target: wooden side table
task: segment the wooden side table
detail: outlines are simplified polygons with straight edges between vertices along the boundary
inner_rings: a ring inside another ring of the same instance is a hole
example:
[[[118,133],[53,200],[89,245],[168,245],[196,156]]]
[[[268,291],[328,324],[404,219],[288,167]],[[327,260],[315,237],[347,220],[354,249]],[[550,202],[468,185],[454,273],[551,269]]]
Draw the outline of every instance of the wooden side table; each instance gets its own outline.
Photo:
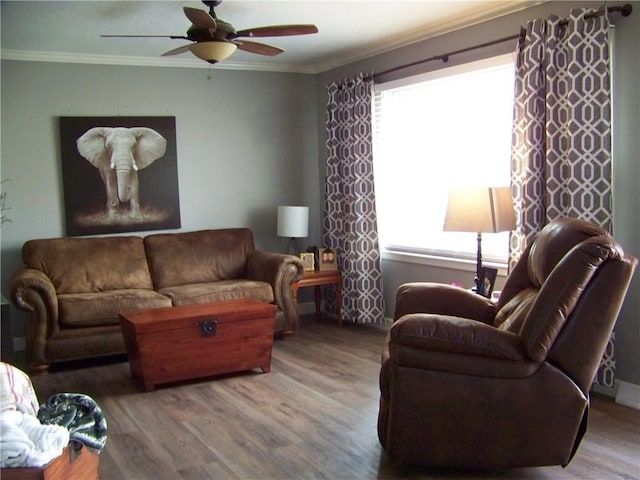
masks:
[[[342,326],[341,310],[342,294],[341,290],[342,284],[342,279],[340,270],[317,270],[313,271],[305,271],[303,276],[299,281],[292,283],[292,292],[294,301],[297,303],[298,288],[315,286],[315,307],[316,319],[320,319],[321,312],[322,286],[329,285],[334,285],[336,294],[336,312],[339,325]]]

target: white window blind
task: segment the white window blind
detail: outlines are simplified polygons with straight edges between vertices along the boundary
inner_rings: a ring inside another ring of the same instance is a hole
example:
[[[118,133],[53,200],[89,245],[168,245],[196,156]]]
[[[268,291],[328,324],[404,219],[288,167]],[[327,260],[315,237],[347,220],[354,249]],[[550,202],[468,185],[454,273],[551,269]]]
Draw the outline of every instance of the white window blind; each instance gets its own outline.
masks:
[[[398,81],[377,85],[374,100],[374,169],[380,243],[384,250],[456,257],[476,258],[476,233],[442,232],[448,189],[454,186],[507,186],[510,180],[510,158],[514,76],[514,67],[512,54],[493,58]],[[490,261],[506,262],[508,251],[508,232],[497,234],[483,234],[483,257]]]

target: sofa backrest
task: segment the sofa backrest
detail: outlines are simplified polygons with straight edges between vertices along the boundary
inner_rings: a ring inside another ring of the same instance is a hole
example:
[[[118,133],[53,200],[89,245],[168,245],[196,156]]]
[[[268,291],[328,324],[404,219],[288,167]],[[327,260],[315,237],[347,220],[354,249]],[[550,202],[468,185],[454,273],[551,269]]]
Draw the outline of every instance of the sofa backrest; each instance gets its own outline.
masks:
[[[232,228],[228,229],[206,230],[191,232],[149,235],[143,239],[153,283],[156,290],[168,287],[196,283],[245,278],[247,273],[247,259],[255,249],[252,231],[247,228]]]
[[[25,265],[43,272],[50,278],[58,294],[75,293],[87,293],[111,290],[136,288],[151,289],[152,283],[147,263],[143,241],[139,236],[122,237],[59,238],[30,240],[23,245],[22,254]]]

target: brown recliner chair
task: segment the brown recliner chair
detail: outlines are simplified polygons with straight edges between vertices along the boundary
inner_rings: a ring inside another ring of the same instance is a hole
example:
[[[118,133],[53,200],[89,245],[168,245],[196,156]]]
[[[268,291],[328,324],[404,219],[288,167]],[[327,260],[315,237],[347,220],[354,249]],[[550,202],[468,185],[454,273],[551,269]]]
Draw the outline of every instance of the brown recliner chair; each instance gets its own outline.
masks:
[[[502,468],[568,464],[576,450],[586,429],[590,388],[638,261],[627,255],[603,229],[585,221],[565,218],[548,224],[529,245],[507,279],[497,306],[482,296],[460,288],[430,283],[411,283],[399,287],[396,299],[394,323],[388,335],[380,375],[381,392],[378,428],[380,442],[392,461],[408,465],[484,468]]]

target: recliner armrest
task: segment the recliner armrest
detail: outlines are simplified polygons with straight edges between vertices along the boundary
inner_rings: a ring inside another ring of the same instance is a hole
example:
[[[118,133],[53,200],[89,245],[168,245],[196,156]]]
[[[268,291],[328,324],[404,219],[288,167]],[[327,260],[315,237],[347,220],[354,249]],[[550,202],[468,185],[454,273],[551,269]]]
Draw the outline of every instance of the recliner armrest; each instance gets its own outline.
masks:
[[[466,318],[489,324],[493,324],[497,309],[496,305],[487,298],[465,289],[444,284],[424,282],[415,282],[401,285],[397,291],[395,305],[394,321],[405,315],[422,312]]]
[[[383,358],[383,370],[391,365],[397,368],[413,372],[424,370],[437,375],[441,373],[498,379],[520,379],[532,376],[541,368],[541,363],[533,361],[525,357],[523,347],[517,334],[468,319],[424,314],[411,314],[401,318],[392,328],[387,337],[387,344]]]
[[[391,328],[389,334],[389,345],[399,345],[427,351],[437,351],[510,360],[523,360],[525,356],[524,349],[519,336],[512,332],[501,330],[489,325],[469,319],[449,316],[428,314],[408,314],[399,319]]]

